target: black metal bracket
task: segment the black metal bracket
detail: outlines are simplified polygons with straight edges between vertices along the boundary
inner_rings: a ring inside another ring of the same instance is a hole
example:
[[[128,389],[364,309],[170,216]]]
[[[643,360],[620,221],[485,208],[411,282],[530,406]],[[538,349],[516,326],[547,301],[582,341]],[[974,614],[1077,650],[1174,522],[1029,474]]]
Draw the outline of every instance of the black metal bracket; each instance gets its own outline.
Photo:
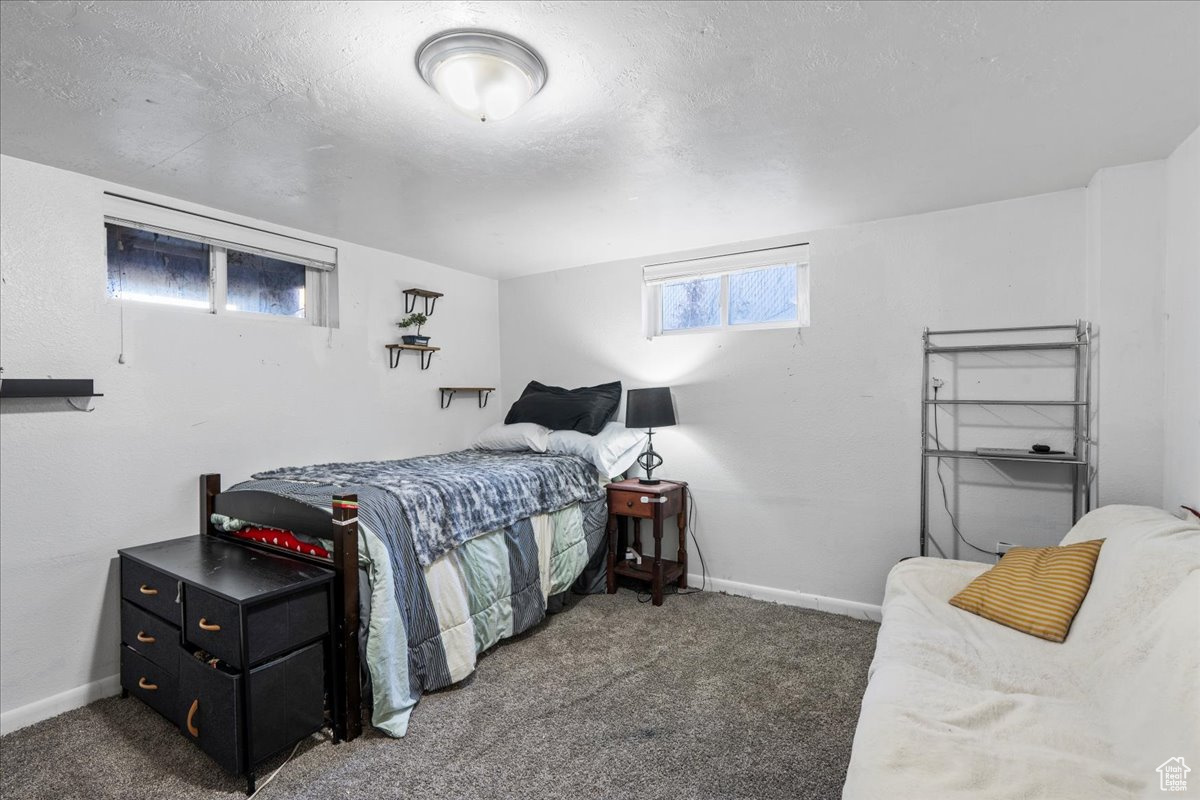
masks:
[[[418,294],[413,290],[405,290],[405,314],[412,313],[415,309],[418,296],[424,298],[424,314],[428,317],[433,315],[436,305],[436,300],[442,295],[438,294],[429,295],[425,294]]]
[[[491,392],[495,390],[491,388],[480,388],[462,389],[458,387],[440,387],[440,406],[443,410],[449,407],[457,391],[475,391],[478,395],[478,405],[480,409],[486,408]]]
[[[389,363],[392,369],[397,368],[400,362],[401,353],[407,350],[411,350],[417,353],[420,359],[420,369],[427,370],[431,364],[433,355],[439,348],[433,347],[426,349],[416,347],[395,345],[389,345],[388,348],[390,356]]]

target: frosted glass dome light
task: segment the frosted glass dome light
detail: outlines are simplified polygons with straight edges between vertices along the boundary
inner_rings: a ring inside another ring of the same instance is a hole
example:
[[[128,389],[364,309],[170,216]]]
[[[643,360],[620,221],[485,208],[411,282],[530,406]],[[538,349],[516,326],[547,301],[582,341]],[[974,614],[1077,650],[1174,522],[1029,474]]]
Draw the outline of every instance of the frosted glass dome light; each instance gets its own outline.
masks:
[[[512,38],[491,32],[461,30],[438,34],[423,45],[417,54],[417,66],[422,78],[452,105],[463,113],[482,122],[503,120],[511,116],[540,91],[546,82],[547,72],[544,62],[531,48]]]

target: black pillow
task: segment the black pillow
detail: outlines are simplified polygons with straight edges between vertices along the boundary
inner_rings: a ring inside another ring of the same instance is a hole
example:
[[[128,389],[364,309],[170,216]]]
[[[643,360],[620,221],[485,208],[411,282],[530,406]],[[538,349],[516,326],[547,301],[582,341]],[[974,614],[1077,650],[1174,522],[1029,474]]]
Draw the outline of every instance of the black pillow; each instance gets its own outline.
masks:
[[[609,420],[615,416],[621,399],[622,387],[619,381],[591,387],[583,387],[572,390],[542,384],[532,380],[527,386],[521,396],[511,407],[505,419],[506,424],[532,422],[554,430],[574,430],[590,435],[597,435]]]

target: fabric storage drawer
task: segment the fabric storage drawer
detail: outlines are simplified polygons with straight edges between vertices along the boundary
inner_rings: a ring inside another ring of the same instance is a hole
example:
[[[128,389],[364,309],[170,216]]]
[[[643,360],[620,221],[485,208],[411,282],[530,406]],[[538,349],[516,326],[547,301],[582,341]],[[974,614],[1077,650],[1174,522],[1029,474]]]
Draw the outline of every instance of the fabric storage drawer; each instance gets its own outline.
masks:
[[[180,726],[188,737],[225,769],[235,773],[243,771],[242,744],[242,711],[240,705],[240,676],[215,668],[183,651],[180,656],[177,713]]]
[[[144,702],[175,724],[179,724],[177,696],[176,669],[169,670],[143,657],[128,647],[121,647],[121,684],[124,689]],[[179,653],[178,647],[171,647],[177,657]]]
[[[644,495],[630,492],[612,491],[609,493],[610,511],[621,515],[648,518],[652,518],[654,514],[654,507],[652,503],[644,503],[640,501]]]
[[[184,637],[186,641],[222,659],[235,668],[252,665],[325,635],[329,627],[329,598],[327,586],[319,586],[305,592],[248,607],[242,606],[247,628],[248,663],[243,665],[240,650],[241,636],[239,606],[188,584],[185,588]]]
[[[250,672],[250,710],[251,761],[256,763],[287,747],[297,740],[320,729],[324,721],[324,647],[318,642],[281,658],[256,668]]]
[[[121,558],[121,594],[123,598],[175,624],[179,623],[179,612],[176,600],[179,592],[178,583],[175,579],[159,571],[127,558]]]
[[[177,671],[179,648],[179,628],[139,608],[126,600],[121,602],[121,631],[122,641],[129,647],[151,661],[175,675]]]

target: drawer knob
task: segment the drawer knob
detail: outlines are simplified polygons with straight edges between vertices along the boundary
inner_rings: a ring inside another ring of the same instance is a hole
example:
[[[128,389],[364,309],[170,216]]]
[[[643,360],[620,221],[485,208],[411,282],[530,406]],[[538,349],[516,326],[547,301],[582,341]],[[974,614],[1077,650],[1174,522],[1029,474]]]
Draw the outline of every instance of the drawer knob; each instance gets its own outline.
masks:
[[[142,583],[139,590],[143,595],[153,596],[159,594],[158,589],[152,588]]]
[[[149,635],[145,634],[143,631],[139,631],[136,637],[138,642],[150,644],[156,642],[156,637]]]
[[[159,688],[157,684],[149,683],[145,677],[140,677],[138,684],[139,688],[146,690],[153,691]]]
[[[634,504],[632,500],[628,500],[626,506],[627,504],[627,507],[631,508],[635,505]]]
[[[208,623],[205,618],[201,617],[198,623],[200,629],[212,632],[221,630],[221,626],[218,624]]]
[[[195,699],[191,705],[186,720],[186,726],[188,733],[194,737],[198,737],[199,733],[199,729],[194,723],[194,717],[198,710],[199,700]]]

